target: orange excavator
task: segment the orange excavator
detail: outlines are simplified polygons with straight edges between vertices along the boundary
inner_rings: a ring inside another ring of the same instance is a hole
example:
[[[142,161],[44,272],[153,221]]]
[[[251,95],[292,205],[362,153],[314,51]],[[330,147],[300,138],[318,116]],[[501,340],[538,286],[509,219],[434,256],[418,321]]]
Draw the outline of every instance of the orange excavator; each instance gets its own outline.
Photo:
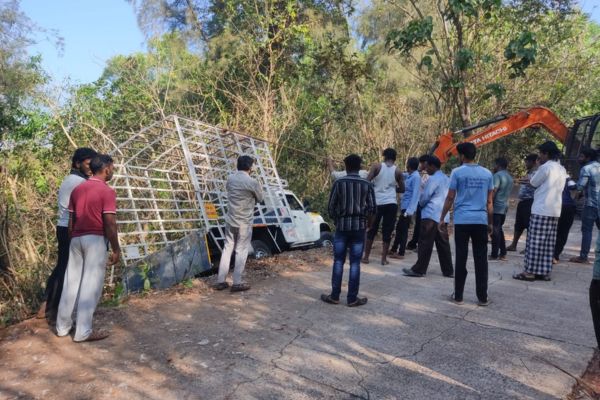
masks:
[[[575,120],[573,126],[569,129],[550,109],[540,106],[536,106],[510,115],[501,115],[478,123],[454,132],[449,131],[441,135],[431,149],[429,153],[437,156],[443,164],[451,157],[457,155],[456,146],[462,142],[470,142],[479,147],[488,144],[508,135],[518,132],[527,128],[536,128],[543,127],[556,139],[563,144],[565,166],[571,171],[577,164],[577,158],[582,149],[588,147],[596,149],[600,147],[600,113]],[[455,142],[455,136],[463,134],[464,140]],[[475,134],[471,134],[475,129],[486,128]]]

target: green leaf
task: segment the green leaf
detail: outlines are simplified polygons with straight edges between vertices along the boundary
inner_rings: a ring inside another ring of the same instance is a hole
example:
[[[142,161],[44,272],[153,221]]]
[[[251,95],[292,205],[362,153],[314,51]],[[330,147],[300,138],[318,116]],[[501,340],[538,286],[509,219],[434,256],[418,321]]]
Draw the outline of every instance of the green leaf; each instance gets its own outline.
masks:
[[[510,41],[504,52],[505,59],[508,61],[512,61],[509,67],[512,71],[509,76],[512,80],[517,77],[521,77],[525,75],[525,71],[530,65],[535,63],[538,49],[538,43],[533,33],[529,31],[524,31],[516,38]]]
[[[474,56],[473,52],[469,49],[465,48],[460,48],[456,54],[455,65],[459,70],[464,71],[474,66]]]
[[[405,56],[409,55],[412,50],[417,47],[422,46],[430,39],[433,31],[433,20],[431,16],[427,16],[427,17],[410,21],[404,29],[396,30],[392,30],[387,36],[386,45],[390,50],[395,49],[399,51]]]

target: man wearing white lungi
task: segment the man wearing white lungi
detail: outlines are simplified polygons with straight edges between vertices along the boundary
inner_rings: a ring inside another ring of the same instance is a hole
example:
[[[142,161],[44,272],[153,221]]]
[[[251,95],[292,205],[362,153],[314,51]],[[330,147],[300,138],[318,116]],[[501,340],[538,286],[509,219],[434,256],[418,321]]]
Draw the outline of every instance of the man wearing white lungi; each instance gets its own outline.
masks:
[[[106,338],[108,334],[92,330],[93,316],[102,292],[107,261],[110,266],[116,264],[120,258],[120,248],[118,242],[116,219],[116,192],[105,183],[113,177],[113,161],[110,156],[100,154],[93,158],[90,165],[93,176],[73,190],[69,204],[69,232],[71,239],[69,250],[69,259],[65,275],[63,289],[58,309],[56,328],[57,335],[61,337],[69,335],[73,325],[72,314],[76,310],[77,316],[76,328],[73,340],[77,342],[94,341]],[[112,252],[109,261],[108,252],[108,242],[111,246]]]
[[[562,202],[562,193],[567,175],[565,168],[559,163],[558,159],[560,152],[555,143],[551,141],[547,141],[538,147],[539,153],[538,161],[540,166],[535,174],[531,177],[530,183],[535,189],[530,221],[528,231],[525,252],[524,271],[512,276],[518,280],[532,281],[537,279],[547,281],[551,280],[552,262],[558,223],[561,212]]]
[[[251,243],[255,204],[263,201],[263,195],[261,186],[258,181],[250,176],[254,160],[249,156],[240,156],[237,161],[237,172],[229,176],[226,185],[228,204],[228,211],[225,219],[226,225],[226,233],[225,242],[221,256],[217,283],[213,289],[220,290],[228,289],[229,285],[226,281],[230,266],[232,254],[235,250],[235,265],[233,275],[233,284],[231,288],[232,293],[250,289],[249,285],[242,282],[242,277]]]

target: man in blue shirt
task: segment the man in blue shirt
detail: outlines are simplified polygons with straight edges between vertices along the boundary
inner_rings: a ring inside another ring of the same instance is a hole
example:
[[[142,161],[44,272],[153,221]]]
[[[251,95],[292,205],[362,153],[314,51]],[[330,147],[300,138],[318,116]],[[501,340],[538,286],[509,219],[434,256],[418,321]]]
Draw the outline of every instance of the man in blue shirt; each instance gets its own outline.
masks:
[[[404,268],[403,271],[406,276],[417,277],[422,277],[426,274],[432,253],[434,243],[435,243],[442,272],[445,277],[453,277],[453,273],[452,258],[446,221],[440,219],[444,203],[448,190],[448,179],[444,173],[440,170],[441,164],[439,159],[434,156],[429,156],[426,162],[426,168],[427,172],[430,176],[419,199],[419,203],[421,207],[421,225],[418,248],[418,258],[415,264],[412,268]],[[437,228],[441,221],[442,229]]]
[[[419,158],[413,157],[408,159],[406,166],[407,172],[407,176],[405,179],[405,191],[402,196],[400,208],[400,215],[397,222],[395,238],[391,250],[390,258],[403,259],[404,257],[410,224],[412,217],[416,212],[419,200],[421,178],[418,171],[419,163]]]
[[[598,219],[598,196],[600,192],[600,164],[597,160],[597,154],[595,150],[591,149],[584,149],[581,153],[578,160],[582,167],[577,185],[577,189],[585,194],[585,203],[581,217],[581,229],[582,235],[580,256],[571,258],[569,262],[582,263],[588,263],[588,255],[590,250],[594,224],[600,227]]]
[[[488,279],[487,245],[488,237],[492,230],[493,202],[493,180],[491,172],[475,163],[476,149],[474,143],[466,142],[457,145],[457,152],[462,165],[452,170],[448,194],[445,201],[440,221],[439,230],[445,229],[443,221],[453,204],[454,206],[455,243],[456,258],[455,263],[455,289],[450,300],[457,304],[463,304],[463,295],[467,272],[466,266],[469,240],[472,240],[473,255],[475,270],[476,292],[479,306],[487,306],[489,302],[487,291]]]
[[[417,210],[415,216],[415,223],[411,240],[407,243],[406,248],[408,250],[416,250],[418,242],[419,236],[420,225],[421,217],[421,207],[417,205]],[[426,162],[429,156],[427,153],[419,157],[419,164],[418,171],[421,177],[420,192],[424,189],[425,184],[429,176],[426,172],[425,168]]]
[[[497,260],[506,261],[506,247],[503,229],[503,225],[505,221],[508,208],[508,201],[513,185],[513,179],[507,171],[508,163],[507,159],[503,157],[499,157],[495,161],[493,180],[494,185],[493,200],[493,221],[492,246],[490,260]]]
[[[595,259],[593,266],[593,275],[589,290],[589,299],[593,323],[598,346],[600,349],[600,235],[598,235],[596,240]]]

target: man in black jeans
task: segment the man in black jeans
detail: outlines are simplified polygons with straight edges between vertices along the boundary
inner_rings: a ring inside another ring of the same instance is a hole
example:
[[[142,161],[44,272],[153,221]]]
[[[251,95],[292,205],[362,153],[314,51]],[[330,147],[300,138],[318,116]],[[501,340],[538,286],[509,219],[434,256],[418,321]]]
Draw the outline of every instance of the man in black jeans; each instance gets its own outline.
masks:
[[[62,292],[65,273],[68,262],[70,241],[68,231],[69,213],[68,209],[71,192],[80,184],[86,181],[92,174],[90,167],[90,161],[98,154],[90,148],[78,148],[74,153],[72,160],[71,173],[62,181],[58,194],[58,218],[56,232],[58,244],[58,255],[56,265],[47,281],[45,295],[46,302],[42,304],[38,313],[39,318],[46,318],[52,325],[56,320],[57,313]]]
[[[378,232],[380,223],[382,226],[382,244],[381,265],[388,265],[387,256],[389,248],[398,210],[397,193],[403,193],[405,189],[403,176],[401,170],[395,166],[397,154],[393,148],[388,148],[383,151],[383,162],[373,164],[369,172],[367,180],[373,183],[377,206],[377,210],[374,222],[368,229],[363,258],[360,262],[369,263],[369,258],[373,243]]]
[[[487,306],[490,302],[487,294],[488,278],[487,244],[489,235],[492,231],[493,201],[493,191],[494,187],[492,173],[474,162],[476,151],[475,145],[469,142],[457,144],[457,151],[462,165],[452,171],[448,194],[445,201],[439,225],[440,232],[445,229],[444,219],[452,206],[454,204],[455,246],[456,257],[455,266],[455,289],[449,300],[457,304],[463,304],[463,295],[467,272],[466,266],[469,240],[472,240],[473,256],[475,268],[476,292],[479,306]]]
[[[513,179],[507,171],[508,163],[507,158],[500,157],[495,160],[495,165],[493,179],[494,188],[493,197],[493,221],[492,244],[491,254],[489,260],[496,260],[507,261],[505,239],[503,229],[503,225],[505,221],[508,208],[509,197],[513,186]]]
[[[572,197],[570,192],[577,189],[576,182],[569,177],[568,176],[562,194],[562,203],[560,216],[558,221],[556,243],[555,241],[554,253],[552,263],[554,264],[558,264],[560,255],[562,252],[567,241],[570,229],[572,226],[576,212],[576,204]]]

